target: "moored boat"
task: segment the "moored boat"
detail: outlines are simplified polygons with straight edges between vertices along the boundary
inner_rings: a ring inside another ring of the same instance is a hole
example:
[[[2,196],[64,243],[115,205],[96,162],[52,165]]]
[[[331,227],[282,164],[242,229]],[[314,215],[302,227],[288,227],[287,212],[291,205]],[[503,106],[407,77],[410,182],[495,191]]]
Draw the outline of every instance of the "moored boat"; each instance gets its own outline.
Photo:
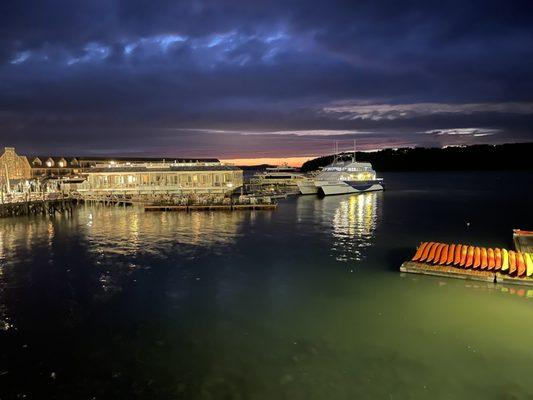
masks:
[[[335,155],[333,163],[323,169],[316,177],[315,182],[319,194],[328,195],[344,194],[383,190],[383,178],[377,178],[376,173],[373,169],[371,164],[367,162],[357,162],[355,159],[355,151],[352,153],[344,153]]]

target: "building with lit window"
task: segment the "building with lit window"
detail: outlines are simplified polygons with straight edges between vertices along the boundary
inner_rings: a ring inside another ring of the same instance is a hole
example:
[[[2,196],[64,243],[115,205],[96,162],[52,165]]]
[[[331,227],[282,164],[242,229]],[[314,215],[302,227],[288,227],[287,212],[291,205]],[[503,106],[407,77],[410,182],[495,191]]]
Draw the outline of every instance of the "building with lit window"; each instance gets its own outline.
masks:
[[[92,168],[86,169],[84,173],[88,178],[79,188],[79,191],[146,194],[157,193],[226,193],[231,192],[243,185],[243,172],[240,168],[230,165],[225,165],[214,159],[208,160],[179,160],[169,163],[128,163],[122,164],[114,162],[106,164],[99,164]]]
[[[13,147],[6,147],[0,157],[0,185],[9,186],[9,181],[26,180],[31,179],[31,168],[29,163],[27,157],[18,155]]]

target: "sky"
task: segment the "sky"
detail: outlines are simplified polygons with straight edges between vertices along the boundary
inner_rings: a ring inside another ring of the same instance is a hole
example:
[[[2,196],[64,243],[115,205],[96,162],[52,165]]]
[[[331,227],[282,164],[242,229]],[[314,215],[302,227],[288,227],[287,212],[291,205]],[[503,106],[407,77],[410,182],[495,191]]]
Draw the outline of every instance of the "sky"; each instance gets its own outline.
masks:
[[[0,145],[15,146],[20,154],[160,156],[175,157],[216,157],[228,159],[300,160],[332,152],[335,140],[343,150],[351,148],[355,139],[359,150],[420,146],[428,147],[482,143],[533,142],[533,1],[464,0],[460,1],[317,1],[192,0],[188,1],[124,0],[9,0],[0,2]]]

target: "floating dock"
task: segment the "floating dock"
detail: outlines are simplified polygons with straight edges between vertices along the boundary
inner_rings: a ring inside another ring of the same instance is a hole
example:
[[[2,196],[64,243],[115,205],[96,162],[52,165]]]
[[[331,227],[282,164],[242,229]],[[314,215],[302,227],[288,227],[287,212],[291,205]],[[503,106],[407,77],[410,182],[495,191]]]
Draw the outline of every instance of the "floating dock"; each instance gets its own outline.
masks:
[[[217,210],[217,211],[254,210],[274,210],[277,208],[277,204],[230,204],[226,205],[148,205],[144,206],[144,211],[188,211],[186,212],[195,211],[212,211]]]
[[[401,272],[422,274],[460,279],[499,283],[524,285],[533,287],[533,254],[525,252],[496,248],[497,249],[458,244],[447,244],[435,242],[424,242],[419,245],[415,254],[411,260],[403,263],[400,268]]]

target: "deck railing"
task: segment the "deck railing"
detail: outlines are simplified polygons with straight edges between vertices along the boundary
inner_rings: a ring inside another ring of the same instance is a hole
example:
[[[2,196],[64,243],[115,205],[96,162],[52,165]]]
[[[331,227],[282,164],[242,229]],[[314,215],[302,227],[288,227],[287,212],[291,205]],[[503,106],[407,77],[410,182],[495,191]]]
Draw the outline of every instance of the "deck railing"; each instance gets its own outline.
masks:
[[[65,197],[64,193],[58,192],[36,192],[16,193],[12,193],[0,192],[0,204],[7,204],[22,203],[36,201],[57,200]]]

